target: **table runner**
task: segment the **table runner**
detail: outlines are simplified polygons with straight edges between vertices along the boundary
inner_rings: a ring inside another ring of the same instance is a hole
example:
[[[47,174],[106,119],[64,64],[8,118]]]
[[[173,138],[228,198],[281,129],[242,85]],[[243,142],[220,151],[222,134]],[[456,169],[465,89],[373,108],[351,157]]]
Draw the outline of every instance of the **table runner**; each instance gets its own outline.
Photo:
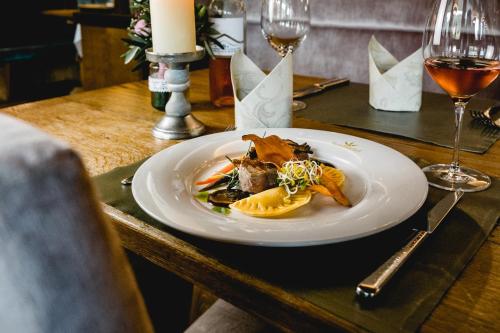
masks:
[[[369,331],[378,332],[412,332],[418,329],[492,231],[500,216],[498,201],[500,194],[500,179],[494,179],[491,189],[477,193],[467,193],[446,220],[397,274],[379,297],[372,300],[361,300],[355,297],[355,286],[406,242],[411,233],[411,227],[425,221],[426,211],[448,192],[431,188],[426,202],[420,211],[408,220],[389,230],[363,239],[337,244],[303,248],[264,248],[226,244],[194,237],[168,227],[150,217],[139,208],[132,195],[130,187],[121,186],[120,180],[133,174],[143,162],[139,162],[93,178],[101,201],[194,245],[224,264],[280,287]],[[416,161],[420,165],[425,165],[423,161]]]
[[[352,83],[348,86],[335,88],[304,99],[308,105],[307,109],[294,113],[297,116],[332,124],[397,135],[447,147],[453,147],[454,131],[454,115],[451,99],[446,95],[431,93],[423,93],[423,102],[421,112],[401,112],[379,111],[369,106],[369,85]],[[461,143],[462,150],[478,153],[484,153],[493,145],[500,136],[500,131],[488,128],[472,119],[468,111],[464,115]],[[477,98],[472,98],[468,110],[474,109],[481,110],[497,103],[499,101]]]

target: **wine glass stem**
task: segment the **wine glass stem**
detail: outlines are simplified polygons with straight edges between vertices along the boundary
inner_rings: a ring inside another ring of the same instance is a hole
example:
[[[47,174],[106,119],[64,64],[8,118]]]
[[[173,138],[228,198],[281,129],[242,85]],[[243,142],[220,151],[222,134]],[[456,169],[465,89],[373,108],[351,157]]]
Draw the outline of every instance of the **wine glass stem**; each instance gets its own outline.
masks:
[[[467,103],[461,102],[455,102],[455,134],[454,145],[453,160],[450,167],[450,174],[457,174],[460,170],[459,160],[460,148],[460,140],[463,116]]]

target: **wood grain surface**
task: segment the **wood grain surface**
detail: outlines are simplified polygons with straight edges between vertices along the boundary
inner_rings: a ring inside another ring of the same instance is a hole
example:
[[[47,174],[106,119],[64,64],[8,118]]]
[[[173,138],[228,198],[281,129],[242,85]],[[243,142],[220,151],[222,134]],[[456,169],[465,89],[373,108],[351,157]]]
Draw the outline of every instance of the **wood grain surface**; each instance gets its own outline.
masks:
[[[10,97],[10,65],[9,63],[2,63],[4,64],[0,64],[0,102],[4,101],[8,101]]]
[[[6,108],[0,111],[22,119],[70,143],[81,155],[90,174],[97,175],[142,159],[176,143],[175,141],[160,141],[151,136],[152,125],[163,116],[151,107],[149,93],[145,82],[135,82],[79,94]],[[333,316],[328,312],[263,281],[234,270],[206,256],[195,247],[169,234],[146,224],[111,207],[104,205],[105,212],[111,217],[121,236],[124,246],[163,267],[231,302],[271,322],[283,330],[314,330],[335,327],[342,330],[360,331],[360,328]],[[469,265],[448,292],[440,304],[422,327],[422,332],[500,332],[500,233],[497,227]],[[453,154],[449,149],[393,136],[325,124],[305,119],[294,119],[294,126],[326,130],[355,135],[387,145],[411,157],[420,157],[432,162],[449,162]],[[207,70],[192,72],[191,98],[195,115],[208,126],[209,132],[222,131],[235,120],[232,109],[215,110],[209,103]],[[461,156],[462,164],[479,169],[495,177],[500,177],[500,146],[497,142],[488,152],[482,155],[464,152]],[[295,84],[299,87],[317,81],[312,78],[297,77]]]
[[[84,89],[88,90],[106,87],[127,82],[137,81],[142,78],[142,74],[141,70],[133,72],[130,70],[135,66],[134,62],[124,66],[123,60],[120,56],[128,49],[122,39],[127,37],[127,31],[123,29],[111,27],[92,26],[82,23],[82,43],[83,57],[81,62],[80,73],[82,85]]]
[[[63,18],[67,19],[71,21],[73,20],[73,18],[74,14],[78,12],[78,9],[51,9],[53,10],[48,10],[42,11],[42,14],[47,16],[51,16]]]

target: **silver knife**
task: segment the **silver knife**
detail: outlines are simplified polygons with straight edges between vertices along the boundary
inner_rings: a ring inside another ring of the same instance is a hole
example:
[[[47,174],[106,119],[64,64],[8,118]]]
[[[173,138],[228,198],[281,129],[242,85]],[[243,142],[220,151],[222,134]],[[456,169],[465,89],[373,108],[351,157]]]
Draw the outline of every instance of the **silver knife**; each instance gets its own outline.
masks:
[[[307,87],[294,91],[293,96],[294,99],[298,99],[314,94],[318,93],[326,89],[334,87],[343,86],[349,84],[349,79],[343,78],[336,78],[334,79],[330,79],[325,81],[319,82]]]
[[[375,297],[392,277],[423,242],[440,224],[460,199],[464,193],[461,189],[448,194],[442,199],[428,212],[427,219],[427,229],[419,231],[410,241],[383,264],[379,268],[366,278],[357,286],[356,291],[357,295],[367,298]]]

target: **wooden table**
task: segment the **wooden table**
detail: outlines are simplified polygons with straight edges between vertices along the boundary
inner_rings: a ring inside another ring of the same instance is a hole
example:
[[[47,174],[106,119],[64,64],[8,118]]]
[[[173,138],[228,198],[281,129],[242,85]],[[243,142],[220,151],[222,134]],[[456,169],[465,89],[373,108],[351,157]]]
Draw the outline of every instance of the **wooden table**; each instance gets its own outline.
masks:
[[[0,111],[22,119],[70,143],[81,155],[90,174],[97,175],[119,166],[124,166],[144,158],[176,143],[172,141],[161,141],[151,137],[151,127],[163,115],[150,107],[149,93],[145,82],[136,82],[68,96],[6,108]],[[113,220],[125,247],[145,257],[162,267],[197,285],[210,290],[218,296],[262,317],[285,330],[297,329],[304,330],[318,325],[350,330],[359,329],[316,306],[290,294],[271,284],[228,267],[205,255],[197,248],[167,233],[147,225],[108,206],[104,206],[104,210]],[[487,332],[500,331],[500,229],[496,228],[469,265],[455,283],[422,328],[423,332]],[[294,119],[294,126],[334,131],[354,135],[385,144],[411,157],[420,157],[432,162],[451,161],[451,150],[407,139],[336,126],[328,125],[305,119]],[[191,97],[196,116],[208,126],[210,132],[221,131],[235,120],[232,109],[215,110],[210,104],[208,97],[208,76],[205,70],[192,73]],[[496,177],[500,177],[500,145],[498,141],[486,154],[480,155],[466,152],[461,155],[463,163]],[[313,78],[297,77],[296,83],[298,87],[315,82]]]
[[[73,18],[74,14],[78,12],[78,9],[50,9],[52,10],[48,10],[42,11],[42,14],[46,16],[51,16],[65,19],[72,23],[73,23]]]

